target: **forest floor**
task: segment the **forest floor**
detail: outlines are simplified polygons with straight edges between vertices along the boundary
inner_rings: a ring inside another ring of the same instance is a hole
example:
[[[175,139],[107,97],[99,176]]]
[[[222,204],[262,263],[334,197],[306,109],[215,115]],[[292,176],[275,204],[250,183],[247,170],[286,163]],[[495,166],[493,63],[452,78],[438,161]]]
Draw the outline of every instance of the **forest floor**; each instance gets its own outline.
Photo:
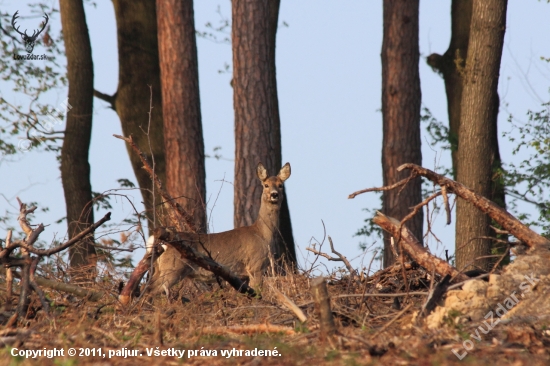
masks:
[[[432,277],[421,268],[409,268],[405,272],[409,289],[404,285],[402,269],[393,267],[369,276],[355,276],[355,280],[342,273],[329,277],[328,286],[333,314],[338,333],[324,342],[319,341],[320,331],[310,287],[311,278],[307,273],[265,278],[261,299],[247,297],[226,286],[200,287],[190,282],[183,283],[176,296],[178,300],[168,301],[165,295],[135,301],[126,309],[117,302],[117,285],[108,281],[93,284],[93,291],[107,291],[99,302],[86,301],[60,292],[44,289],[51,306],[49,317],[42,309],[38,299],[33,299],[27,319],[7,327],[11,313],[5,302],[5,290],[0,290],[1,311],[0,316],[0,365],[140,365],[144,364],[243,365],[524,365],[550,365],[550,323],[510,322],[496,325],[489,330],[481,323],[457,321],[451,314],[445,327],[429,330],[423,321],[414,320],[426,300],[426,295],[390,296],[395,293],[428,292]],[[277,299],[276,290],[283,293],[304,312],[308,320],[302,324],[294,314]],[[48,359],[54,349],[59,353]],[[39,350],[47,355],[37,356]]]

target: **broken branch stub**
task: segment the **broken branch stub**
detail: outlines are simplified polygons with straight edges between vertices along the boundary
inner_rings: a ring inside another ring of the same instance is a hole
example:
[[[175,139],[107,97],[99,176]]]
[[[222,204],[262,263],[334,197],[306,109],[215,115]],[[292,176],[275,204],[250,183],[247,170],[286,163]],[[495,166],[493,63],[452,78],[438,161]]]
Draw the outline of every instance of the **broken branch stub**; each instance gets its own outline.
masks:
[[[311,281],[311,289],[315,304],[315,308],[320,324],[320,339],[322,343],[336,334],[336,327],[333,318],[330,304],[330,300],[326,284],[324,277],[317,277]]]
[[[542,247],[550,249],[550,241],[542,236],[533,231],[508,212],[491,201],[459,183],[420,166],[410,163],[399,166],[398,171],[409,169],[437,184],[442,187],[445,186],[447,191],[455,194],[459,197],[471,203],[480,210],[488,215],[512,235],[525,244],[530,247]]]
[[[434,271],[442,276],[451,275],[455,281],[464,281],[468,279],[468,277],[460,272],[455,268],[443,260],[431,254],[418,240],[410,231],[397,220],[387,216],[378,211],[376,216],[373,218],[373,222],[391,234],[396,240],[400,240],[402,248],[421,266],[429,271]]]

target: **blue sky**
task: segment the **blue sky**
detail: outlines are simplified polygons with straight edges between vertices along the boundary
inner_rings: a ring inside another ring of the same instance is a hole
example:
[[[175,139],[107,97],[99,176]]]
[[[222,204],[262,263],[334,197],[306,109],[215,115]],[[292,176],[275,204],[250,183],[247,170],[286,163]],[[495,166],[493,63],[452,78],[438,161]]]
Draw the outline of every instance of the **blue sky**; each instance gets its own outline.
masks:
[[[323,221],[338,250],[360,266],[363,257],[358,243],[365,239],[352,236],[363,224],[366,214],[362,209],[379,207],[379,200],[375,194],[365,194],[348,201],[347,195],[359,189],[381,185],[381,142],[382,138],[381,85],[382,1],[350,0],[282,0],[277,45],[277,72],[282,130],[283,161],[292,163],[292,175],[285,185],[301,264],[307,266],[305,249],[313,239],[321,240],[323,236]],[[234,148],[231,73],[219,73],[232,59],[230,45],[199,38],[198,43],[201,102],[206,153],[212,155],[214,148],[220,146],[224,160],[206,159],[210,231],[217,232],[231,229],[233,224],[233,164]],[[499,120],[499,131],[511,131],[507,119],[509,112],[524,121],[527,109],[539,109],[541,103],[547,100],[550,75],[548,64],[540,61],[541,56],[550,57],[546,36],[550,33],[550,4],[534,0],[511,0],[509,4],[506,34],[499,89],[502,102]],[[14,158],[0,158],[1,193],[0,212],[16,208],[16,194],[25,201],[35,201],[50,208],[50,212],[37,214],[34,223],[50,224],[65,215],[59,168],[53,154],[31,150]],[[430,53],[445,53],[450,39],[450,0],[426,0],[420,3],[420,68],[423,104],[439,120],[447,122],[445,91],[442,78],[431,70],[424,60]],[[119,187],[116,180],[120,178],[135,180],[124,144],[111,135],[121,133],[119,117],[102,102],[95,98],[92,146],[90,152],[92,190],[100,192]],[[118,72],[114,10],[110,1],[97,1],[97,7],[85,6],[92,44],[96,89],[111,94],[116,91]],[[197,30],[207,30],[205,23],[219,23],[218,5],[223,16],[230,18],[230,0],[201,0],[194,3]],[[435,232],[445,245],[439,245],[432,239],[427,240],[433,253],[440,255],[447,249],[454,251],[454,225],[444,227],[445,217],[435,218]],[[449,152],[431,149],[423,136],[423,166],[433,169],[435,165],[450,165]],[[130,214],[130,205],[118,198],[114,203],[113,222],[119,222]],[[19,1],[2,1],[0,5],[4,11],[25,13],[30,10]],[[65,235],[66,226],[53,224],[40,237],[46,240]],[[512,161],[511,144],[500,138],[503,161]],[[13,94],[9,85],[0,83],[0,93],[7,98]],[[141,198],[137,191],[130,193],[139,207]],[[52,27],[59,27],[58,18],[50,20]],[[367,253],[364,261],[367,266],[372,253]],[[55,99],[64,100],[63,90]],[[42,46],[37,44],[35,53],[40,53]],[[5,231],[0,227],[0,237],[5,237]],[[144,100],[144,109],[148,110],[148,100]]]

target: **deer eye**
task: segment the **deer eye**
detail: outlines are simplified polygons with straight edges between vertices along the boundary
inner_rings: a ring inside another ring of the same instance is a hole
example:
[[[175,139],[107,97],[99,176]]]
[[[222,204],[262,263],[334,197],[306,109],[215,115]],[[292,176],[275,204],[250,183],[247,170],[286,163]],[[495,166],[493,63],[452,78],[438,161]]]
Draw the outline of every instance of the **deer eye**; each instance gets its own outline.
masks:
[[[281,184],[278,185],[279,188],[283,188],[283,185]]]
[[[268,184],[265,184],[264,187],[267,188],[268,188]]]

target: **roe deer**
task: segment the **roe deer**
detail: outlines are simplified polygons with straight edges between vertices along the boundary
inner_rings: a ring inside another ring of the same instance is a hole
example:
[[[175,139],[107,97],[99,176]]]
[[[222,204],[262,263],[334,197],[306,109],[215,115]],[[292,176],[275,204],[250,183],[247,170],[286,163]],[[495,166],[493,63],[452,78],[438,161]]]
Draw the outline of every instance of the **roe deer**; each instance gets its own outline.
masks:
[[[260,162],[257,167],[257,175],[263,186],[261,198],[261,204],[257,220],[252,225],[238,228],[225,232],[208,234],[186,233],[179,233],[189,245],[201,252],[211,256],[213,260],[230,269],[240,276],[248,276],[252,289],[261,284],[262,276],[268,267],[274,249],[273,245],[277,234],[278,236],[279,213],[284,196],[283,189],[283,184],[289,177],[291,173],[290,163],[286,163],[280,170],[277,176],[269,177],[265,168]],[[163,246],[166,251],[158,258],[157,269],[153,277],[153,288],[157,291],[163,289],[168,293],[170,287],[188,276],[203,281],[207,281],[213,278],[211,273],[181,258],[180,254],[170,245]],[[150,250],[152,242],[148,242],[148,250]]]

